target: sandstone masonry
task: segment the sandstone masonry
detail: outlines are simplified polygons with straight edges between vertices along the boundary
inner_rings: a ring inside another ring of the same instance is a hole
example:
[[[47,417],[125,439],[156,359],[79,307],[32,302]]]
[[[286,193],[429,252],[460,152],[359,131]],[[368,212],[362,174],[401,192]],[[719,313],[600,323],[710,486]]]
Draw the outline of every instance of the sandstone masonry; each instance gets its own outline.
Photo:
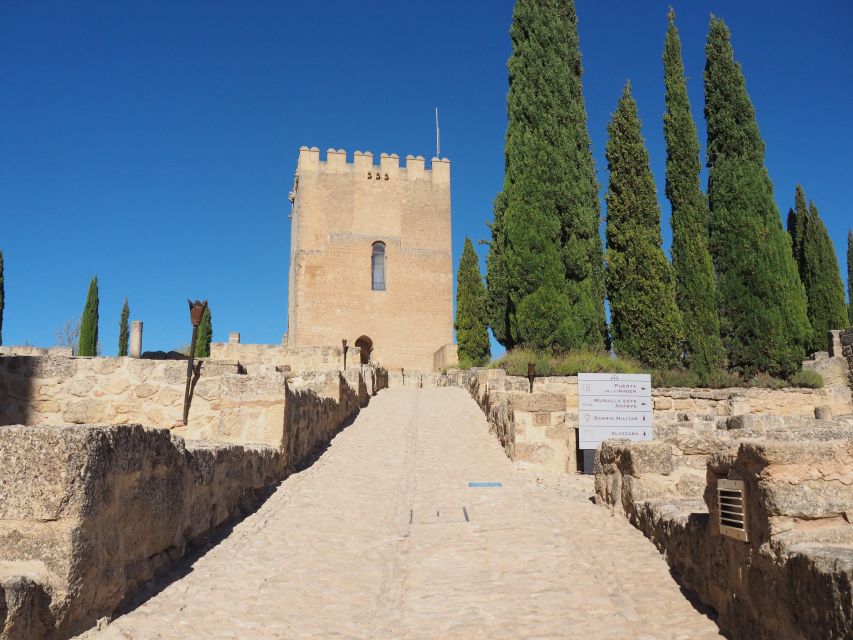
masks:
[[[288,347],[300,348],[321,345],[338,345],[345,338],[349,345],[362,348],[364,361],[371,360],[390,370],[432,371],[435,363],[451,367],[446,354],[435,355],[453,341],[451,236],[450,231],[450,162],[446,159],[434,158],[428,170],[422,157],[408,156],[403,168],[397,155],[382,154],[377,166],[371,153],[355,152],[353,162],[348,164],[345,151],[329,149],[324,163],[317,148],[300,148],[293,198],[289,286]]]

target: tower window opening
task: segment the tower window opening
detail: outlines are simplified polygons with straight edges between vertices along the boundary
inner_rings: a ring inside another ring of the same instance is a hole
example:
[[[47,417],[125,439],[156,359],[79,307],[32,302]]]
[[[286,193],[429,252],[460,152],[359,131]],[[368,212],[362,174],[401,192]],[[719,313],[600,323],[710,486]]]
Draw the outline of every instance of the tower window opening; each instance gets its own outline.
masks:
[[[371,265],[372,279],[372,290],[379,291],[383,291],[386,289],[385,274],[385,245],[381,242],[375,242],[372,247]]]

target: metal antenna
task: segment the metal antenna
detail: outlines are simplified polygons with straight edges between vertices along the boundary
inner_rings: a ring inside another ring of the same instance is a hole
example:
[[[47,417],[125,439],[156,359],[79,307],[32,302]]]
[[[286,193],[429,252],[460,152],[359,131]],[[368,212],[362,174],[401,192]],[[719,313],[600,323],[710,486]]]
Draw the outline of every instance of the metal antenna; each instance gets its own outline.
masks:
[[[436,157],[440,158],[440,139],[439,118],[438,109],[436,106],[435,111],[436,133]]]

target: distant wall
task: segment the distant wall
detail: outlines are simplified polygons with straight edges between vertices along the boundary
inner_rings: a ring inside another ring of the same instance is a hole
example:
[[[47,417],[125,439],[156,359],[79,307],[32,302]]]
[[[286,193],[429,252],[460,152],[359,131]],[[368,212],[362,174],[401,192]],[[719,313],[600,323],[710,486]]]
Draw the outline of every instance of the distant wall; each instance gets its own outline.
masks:
[[[489,418],[491,427],[511,459],[555,470],[575,472],[577,468],[578,385],[576,376],[535,378],[531,394],[528,378],[508,376],[502,369],[449,370],[446,374],[407,373],[404,379],[398,372],[390,375],[389,386],[459,386],[468,390]],[[676,388],[653,389],[655,439],[660,439],[682,423],[700,421],[706,428],[715,429],[733,416],[745,415],[814,418],[816,407],[829,407],[834,415],[853,414],[853,397],[847,383],[837,382],[820,389],[790,388],[777,390],[756,388],[702,389]]]
[[[211,359],[240,363],[251,374],[266,369],[288,369],[293,372],[308,371],[337,370],[343,369],[343,346],[323,346],[296,348],[281,344],[211,343]],[[349,345],[347,352],[347,367],[358,365],[360,360],[360,348]]]
[[[433,357],[433,372],[443,372],[450,368],[458,366],[458,361],[457,344],[446,344],[436,351]]]

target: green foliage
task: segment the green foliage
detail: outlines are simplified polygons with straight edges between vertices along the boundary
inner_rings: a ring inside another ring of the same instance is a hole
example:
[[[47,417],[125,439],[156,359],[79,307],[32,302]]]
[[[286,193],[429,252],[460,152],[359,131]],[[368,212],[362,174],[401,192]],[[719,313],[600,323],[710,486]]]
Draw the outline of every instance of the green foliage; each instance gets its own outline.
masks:
[[[740,376],[734,372],[723,369],[716,369],[709,374],[707,381],[707,386],[710,388],[727,388],[743,386]]]
[[[730,366],[748,376],[760,371],[779,377],[787,377],[799,369],[804,356],[804,347],[811,333],[807,312],[805,291],[799,278],[789,239],[783,228],[773,194],[773,187],[764,165],[764,148],[740,66],[735,62],[728,29],[721,19],[712,18],[706,48],[705,86],[708,145],[707,154],[709,171],[710,247],[717,277],[717,297],[721,334]]]
[[[493,206],[493,222],[489,225],[492,237],[486,261],[487,305],[488,321],[496,340],[506,348],[512,348],[513,344],[509,330],[509,284],[507,278],[505,260],[505,252],[506,240],[503,225],[504,212],[506,207],[504,194],[500,193],[495,199]]]
[[[456,317],[455,325],[460,366],[467,368],[486,365],[490,358],[490,347],[487,326],[486,294],[479,268],[479,260],[470,239],[466,237],[463,251],[457,273]]]
[[[660,212],[636,106],[627,84],[609,124],[606,154],[610,176],[607,195],[606,262],[607,289],[610,306],[614,349],[621,356],[630,356],[651,367],[663,368],[675,365],[682,355],[683,321],[675,301],[675,285],[671,268],[661,247]]]
[[[812,389],[822,388],[824,385],[824,380],[819,372],[809,369],[803,369],[790,377],[789,381],[789,385],[793,387],[814,388]]]
[[[667,145],[666,182],[666,195],[671,204],[672,245],[671,250],[676,289],[676,301],[683,317],[686,340],[686,364],[697,376],[697,381],[705,382],[710,372],[724,365],[725,355],[719,335],[719,320],[716,306],[715,283],[713,265],[708,246],[708,205],[699,183],[700,164],[698,134],[689,103],[679,35],[674,22],[674,12],[671,8],[663,58],[664,71],[666,111],[664,115],[664,133]]]
[[[129,332],[129,307],[127,298],[126,297],[121,312],[119,326],[119,335],[118,356],[120,357],[128,355]]]
[[[511,29],[513,52],[509,62],[508,124],[505,149],[505,178],[503,192],[496,203],[492,246],[489,259],[490,315],[496,337],[505,344],[517,344],[537,348],[604,347],[606,331],[601,247],[596,179],[583,103],[576,14],[573,1],[553,3],[540,0],[516,0]]]
[[[677,387],[694,388],[703,386],[696,371],[682,368],[683,367],[677,367],[670,369],[656,370],[652,372],[652,386],[655,388],[673,388]]]
[[[853,325],[853,230],[848,230],[847,249],[847,256],[848,298],[848,321],[849,325]]]
[[[789,210],[787,221],[787,229],[791,239],[792,251],[801,279],[804,272],[803,249],[803,240],[805,236],[804,227],[808,219],[809,212],[803,187],[797,184],[795,191],[795,204],[794,208]]]
[[[808,308],[808,316],[812,330],[811,340],[807,344],[808,353],[827,349],[827,332],[834,329],[842,329],[847,326],[848,318],[843,285],[833,243],[814,203],[810,203],[808,210],[804,209],[805,195],[802,188],[798,186],[796,195],[797,210],[792,212],[795,217],[795,236],[794,254],[798,259],[799,273],[807,294]]]
[[[763,388],[776,390],[784,388],[789,385],[784,379],[776,377],[764,372],[757,372],[749,379],[747,381],[745,386],[755,388]]]
[[[509,376],[527,376],[527,367],[529,362],[534,362],[536,376],[572,376],[582,372],[587,373],[643,373],[640,363],[628,358],[617,358],[603,351],[583,350],[573,350],[557,355],[541,351],[517,347],[507,352],[504,356],[489,364],[490,368],[504,368]]]
[[[206,306],[199,325],[195,350],[195,357],[210,357],[210,348],[213,333],[211,315],[209,306]]]
[[[4,271],[3,252],[0,250],[0,345],[2,345],[2,335],[3,317],[5,305]]]
[[[97,356],[98,345],[99,299],[97,275],[90,282],[87,296],[82,315],[79,336],[79,346],[77,350],[77,355],[84,356]]]

